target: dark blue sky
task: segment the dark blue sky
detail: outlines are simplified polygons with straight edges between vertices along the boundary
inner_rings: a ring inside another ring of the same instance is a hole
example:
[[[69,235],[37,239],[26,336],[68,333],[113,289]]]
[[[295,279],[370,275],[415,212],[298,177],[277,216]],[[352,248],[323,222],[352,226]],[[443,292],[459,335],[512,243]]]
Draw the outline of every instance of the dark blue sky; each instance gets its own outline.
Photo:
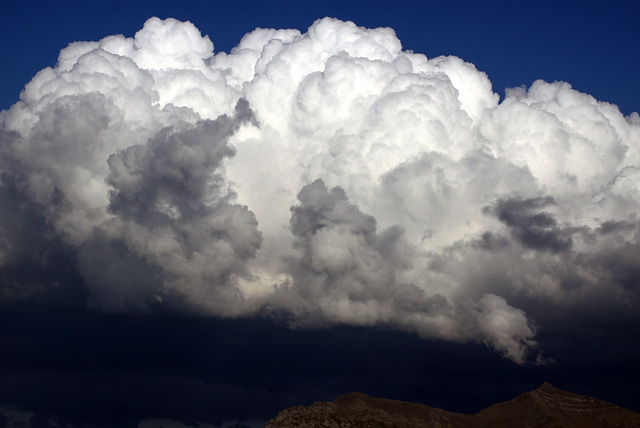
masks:
[[[192,22],[213,41],[217,51],[227,51],[237,44],[243,35],[257,27],[306,29],[317,18],[331,16],[367,27],[387,26],[394,28],[404,47],[431,57],[442,55],[457,55],[489,74],[495,92],[503,96],[505,87],[529,85],[537,79],[567,81],[577,90],[588,93],[600,100],[617,104],[625,115],[639,110],[640,86],[637,80],[640,58],[637,42],[640,38],[640,3],[633,1],[504,1],[482,2],[469,1],[445,2],[404,1],[396,2],[334,1],[312,2],[282,1],[263,2],[141,1],[117,1],[99,3],[71,1],[55,2],[27,1],[5,5],[0,18],[0,59],[3,65],[0,94],[0,107],[7,108],[17,100],[21,89],[38,70],[56,63],[58,52],[70,42],[96,40],[111,34],[133,35],[150,16],[171,17]]]

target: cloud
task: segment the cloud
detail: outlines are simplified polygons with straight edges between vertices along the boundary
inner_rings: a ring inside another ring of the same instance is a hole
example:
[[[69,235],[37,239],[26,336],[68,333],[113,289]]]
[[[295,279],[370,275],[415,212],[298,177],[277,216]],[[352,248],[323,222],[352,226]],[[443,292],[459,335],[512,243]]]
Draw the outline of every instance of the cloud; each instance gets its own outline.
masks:
[[[546,206],[555,204],[552,197],[539,197],[525,200],[515,199],[498,200],[495,207],[486,207],[484,211],[494,215],[507,226],[516,239],[524,246],[536,250],[544,250],[554,252],[569,251],[572,246],[571,232],[558,227],[554,216],[544,211],[536,211]]]
[[[241,124],[253,117],[245,100],[239,99],[234,117],[221,116],[215,120],[204,120],[177,130],[173,127],[164,128],[144,145],[134,145],[110,155],[107,161],[109,168],[107,182],[112,188],[109,192],[109,212],[119,220],[110,225],[108,233],[115,237],[119,233],[127,249],[150,265],[156,266],[165,286],[188,297],[194,305],[220,306],[214,310],[220,314],[234,314],[243,299],[231,284],[235,275],[243,275],[246,260],[254,257],[262,239],[255,217],[247,207],[233,203],[235,196],[220,171],[224,160],[235,153],[228,140]],[[163,294],[154,294],[153,298],[162,302]],[[240,300],[231,307],[229,303],[236,299]],[[108,283],[103,286],[109,290]]]
[[[76,302],[107,311],[187,311],[226,317],[265,315],[279,318],[296,327],[385,325],[414,332],[425,338],[484,343],[520,364],[536,353],[537,319],[544,319],[544,305],[557,305],[571,311],[605,302],[607,307],[637,308],[638,211],[640,203],[640,119],[636,113],[625,118],[616,107],[572,89],[568,83],[536,81],[528,88],[511,88],[501,102],[487,75],[457,57],[431,58],[404,50],[390,28],[367,29],[331,18],[316,21],[307,31],[258,29],[246,35],[230,53],[215,53],[213,43],[190,23],[151,18],[134,37],[110,36],[96,42],[76,42],[61,51],[56,67],[41,70],[23,90],[20,101],[0,117],[0,264],[3,301],[54,300],[50,291],[57,286],[56,302]],[[24,265],[39,266],[43,275],[25,282],[16,272]],[[55,264],[56,281],[44,279]]]

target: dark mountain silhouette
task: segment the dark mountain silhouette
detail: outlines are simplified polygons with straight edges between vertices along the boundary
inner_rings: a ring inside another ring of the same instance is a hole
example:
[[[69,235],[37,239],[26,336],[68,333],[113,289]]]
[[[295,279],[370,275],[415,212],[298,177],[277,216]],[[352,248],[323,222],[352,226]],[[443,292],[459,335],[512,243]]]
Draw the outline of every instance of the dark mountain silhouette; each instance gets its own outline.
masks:
[[[537,428],[569,428],[640,427],[640,414],[601,400],[564,391],[556,388],[545,382],[537,389],[524,393],[509,401],[493,405],[473,415],[450,412],[420,404],[371,397],[357,392],[336,398],[333,402],[317,402],[307,407],[295,406],[282,411],[274,418],[268,422],[265,428],[352,428],[410,428],[418,427],[451,428],[520,428],[524,427]]]

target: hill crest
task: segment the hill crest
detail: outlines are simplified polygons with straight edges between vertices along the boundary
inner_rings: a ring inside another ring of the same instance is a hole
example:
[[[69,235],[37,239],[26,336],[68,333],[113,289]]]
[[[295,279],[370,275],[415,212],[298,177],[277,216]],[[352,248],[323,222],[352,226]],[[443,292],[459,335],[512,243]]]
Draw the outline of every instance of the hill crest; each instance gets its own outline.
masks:
[[[284,410],[268,422],[265,428],[348,428],[352,427],[365,428],[381,427],[398,428],[422,427],[457,428],[512,428],[526,426],[543,428],[548,427],[583,428],[640,427],[640,414],[613,404],[592,397],[584,396],[561,390],[546,382],[536,389],[523,393],[511,400],[492,405],[473,415],[451,412],[421,404],[381,398],[375,398],[359,392],[352,393],[338,397],[331,402],[316,402],[309,406],[296,406]]]

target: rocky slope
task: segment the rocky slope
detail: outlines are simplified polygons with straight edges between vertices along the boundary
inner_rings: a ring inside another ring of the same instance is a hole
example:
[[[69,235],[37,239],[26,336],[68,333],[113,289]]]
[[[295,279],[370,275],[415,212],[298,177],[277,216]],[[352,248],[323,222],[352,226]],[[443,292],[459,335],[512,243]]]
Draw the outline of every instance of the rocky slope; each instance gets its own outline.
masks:
[[[375,398],[357,392],[339,397],[332,402],[317,402],[308,407],[298,406],[284,410],[266,424],[266,428],[375,428],[410,428],[418,427],[449,428],[520,428],[524,427],[537,428],[569,428],[640,427],[640,414],[601,400],[560,390],[545,382],[538,389],[524,393],[512,400],[494,405],[473,415],[449,412],[424,405],[392,400]]]

